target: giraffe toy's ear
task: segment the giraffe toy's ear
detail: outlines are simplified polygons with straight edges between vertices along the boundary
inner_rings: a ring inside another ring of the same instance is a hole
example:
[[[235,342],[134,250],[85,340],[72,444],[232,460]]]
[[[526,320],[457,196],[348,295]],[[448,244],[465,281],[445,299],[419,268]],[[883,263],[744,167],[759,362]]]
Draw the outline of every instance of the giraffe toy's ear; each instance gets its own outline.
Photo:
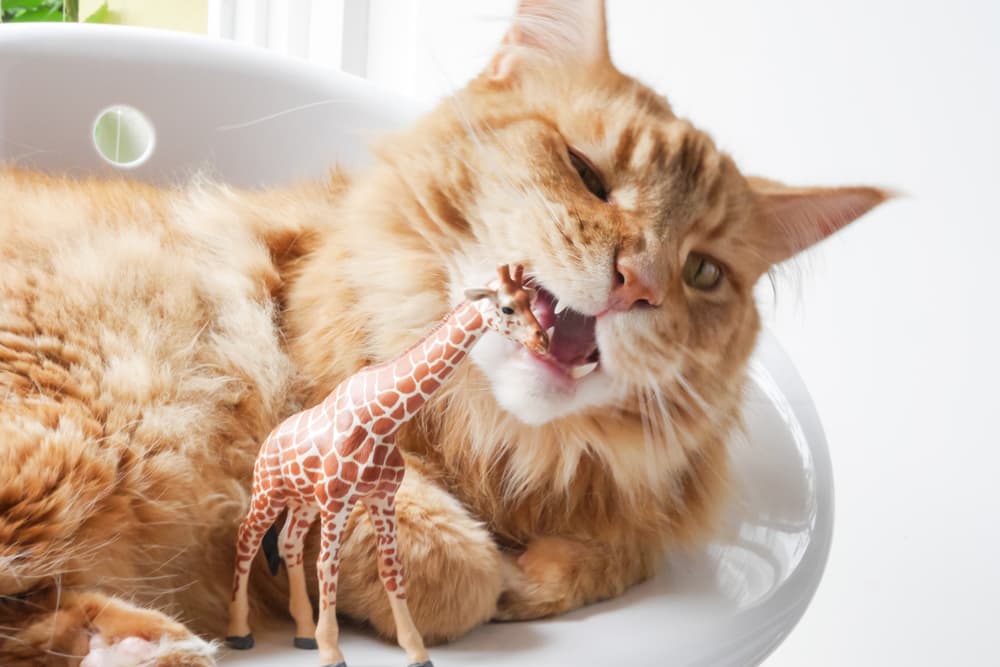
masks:
[[[476,301],[484,298],[488,298],[495,303],[497,302],[497,296],[495,291],[484,288],[471,288],[465,290],[465,296],[468,301]]]

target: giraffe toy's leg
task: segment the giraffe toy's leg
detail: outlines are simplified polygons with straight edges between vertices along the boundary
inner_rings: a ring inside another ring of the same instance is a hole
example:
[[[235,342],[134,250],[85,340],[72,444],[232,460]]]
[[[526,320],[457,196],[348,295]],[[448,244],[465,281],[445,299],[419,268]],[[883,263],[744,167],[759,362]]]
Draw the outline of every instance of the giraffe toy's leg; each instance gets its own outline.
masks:
[[[249,575],[253,559],[259,548],[262,536],[275,521],[285,505],[284,493],[279,479],[271,477],[263,480],[261,469],[255,469],[254,495],[247,515],[239,529],[238,536],[232,601],[230,605],[230,619],[226,640],[227,645],[236,649],[251,649],[254,643],[248,622],[249,607],[248,594]]]
[[[298,649],[317,649],[315,636],[316,628],[313,618],[313,610],[307,591],[303,558],[304,543],[305,537],[311,525],[315,520],[319,511],[314,505],[308,503],[291,508],[279,539],[279,552],[286,566],[289,580],[289,610],[296,623],[296,631],[293,644]]]
[[[320,592],[320,611],[317,625],[316,638],[320,654],[320,664],[326,667],[347,667],[339,647],[339,628],[336,617],[336,604],[340,549],[343,530],[352,505],[337,503],[341,508],[337,512],[324,507],[321,512],[321,546],[317,561],[317,567]]]
[[[406,651],[412,667],[433,667],[421,635],[415,625],[406,602],[403,568],[398,546],[394,496],[367,500],[365,504],[373,524],[376,536],[379,572],[388,596],[396,627],[399,645]]]

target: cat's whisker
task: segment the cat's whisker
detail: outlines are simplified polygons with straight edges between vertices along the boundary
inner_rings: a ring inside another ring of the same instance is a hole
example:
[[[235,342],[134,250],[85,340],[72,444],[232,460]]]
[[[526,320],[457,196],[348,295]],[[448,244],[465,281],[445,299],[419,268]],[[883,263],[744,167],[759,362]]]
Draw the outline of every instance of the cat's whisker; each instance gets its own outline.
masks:
[[[677,373],[674,379],[677,385],[685,391],[697,404],[700,409],[707,415],[711,415],[714,411],[714,407],[709,404],[701,395],[687,380],[682,373]]]
[[[63,589],[62,584],[62,575],[58,575],[56,578],[56,601],[55,608],[60,610],[61,606]],[[53,623],[49,639],[49,643],[51,646],[54,642],[56,628],[56,624]]]
[[[664,433],[669,436],[669,441],[673,446],[683,450],[683,444],[668,403],[662,395],[659,387],[654,386],[650,388],[652,397],[655,399],[655,403],[659,410],[659,415],[662,421]]]
[[[647,398],[644,391],[640,389],[637,391],[636,398],[640,405],[638,411],[640,419],[644,440],[648,439],[651,435],[651,425],[649,421],[649,415],[650,411],[647,404]]]
[[[669,414],[664,412],[662,407],[658,405],[655,394],[647,389],[644,393],[648,414],[647,418],[652,427],[653,442],[648,444],[646,448],[646,457],[650,464],[649,471],[650,481],[655,479],[651,476],[659,472],[653,468],[659,468],[665,452],[677,449],[676,437]]]
[[[280,118],[286,115],[333,104],[339,104],[352,101],[347,98],[329,98],[288,108],[260,117],[244,122],[216,126],[215,131],[220,132],[225,132],[248,128],[263,123]]]
[[[659,383],[655,382],[647,373],[647,387],[644,389],[650,393],[651,399],[655,400],[655,405],[658,409],[662,424],[663,434],[670,444],[682,451],[684,446],[681,440],[680,435],[675,426],[675,422],[669,408],[669,403],[665,400],[661,393]]]

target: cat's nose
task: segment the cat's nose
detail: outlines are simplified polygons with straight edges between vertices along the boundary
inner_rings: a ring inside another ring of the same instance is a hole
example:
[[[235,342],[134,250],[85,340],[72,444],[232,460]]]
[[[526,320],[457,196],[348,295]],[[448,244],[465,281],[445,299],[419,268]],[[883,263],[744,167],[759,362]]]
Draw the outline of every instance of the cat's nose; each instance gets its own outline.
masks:
[[[663,290],[652,276],[646,275],[625,258],[618,260],[616,266],[615,285],[612,290],[609,302],[609,310],[627,311],[637,306],[660,306],[663,301]]]

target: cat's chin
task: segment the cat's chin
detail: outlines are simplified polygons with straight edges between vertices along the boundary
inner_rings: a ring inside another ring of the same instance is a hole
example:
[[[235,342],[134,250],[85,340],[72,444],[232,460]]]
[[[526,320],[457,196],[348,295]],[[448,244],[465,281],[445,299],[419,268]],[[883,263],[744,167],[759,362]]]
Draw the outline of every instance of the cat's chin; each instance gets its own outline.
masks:
[[[541,425],[581,412],[588,408],[613,403],[615,399],[614,384],[599,365],[579,379],[536,358],[524,349],[497,336],[486,336],[472,351],[472,359],[488,378],[495,398],[500,406],[526,424]]]

